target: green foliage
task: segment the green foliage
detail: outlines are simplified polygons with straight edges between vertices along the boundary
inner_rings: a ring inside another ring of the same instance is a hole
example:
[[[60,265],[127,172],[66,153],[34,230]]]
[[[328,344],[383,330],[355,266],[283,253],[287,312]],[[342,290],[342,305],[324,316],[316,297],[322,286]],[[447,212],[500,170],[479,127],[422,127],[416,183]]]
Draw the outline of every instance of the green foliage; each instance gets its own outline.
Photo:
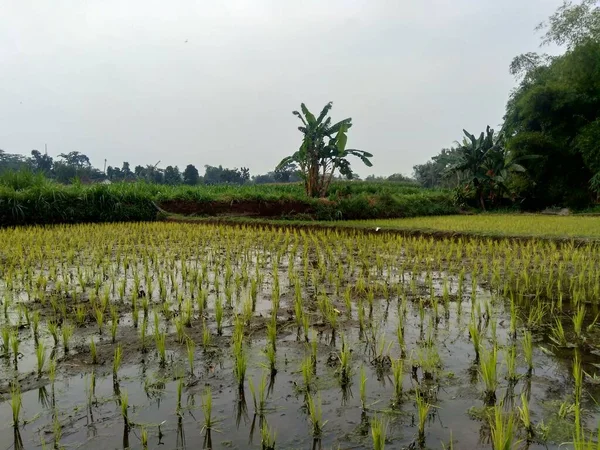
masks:
[[[171,186],[150,184],[145,182],[84,185],[61,185],[29,172],[0,175],[0,225],[10,225],[154,220],[157,215],[156,203],[169,212],[181,212],[182,204],[185,212],[193,212],[210,215],[237,210],[235,204],[249,202],[253,204],[258,214],[281,216],[304,214],[318,220],[361,219],[388,217],[409,217],[421,215],[438,215],[458,212],[452,203],[451,194],[445,191],[423,189],[411,183],[365,182],[335,182],[330,185],[327,200],[307,198],[301,184],[233,186],[229,185],[199,186]]]
[[[524,195],[531,200],[525,206],[542,207],[556,205],[582,207],[589,205],[592,195],[599,193],[591,182],[594,176],[600,172],[600,53],[600,41],[589,34],[589,39],[583,38],[589,27],[597,27],[600,15],[597,8],[593,18],[578,7],[562,6],[550,20],[546,40],[569,44],[570,49],[565,54],[528,66],[520,85],[511,96],[507,106],[505,127],[509,137],[507,147],[518,157],[534,154],[541,155],[539,160],[522,163],[531,177],[530,181],[516,180]],[[591,8],[591,3],[585,0],[580,7]],[[591,24],[595,19],[597,24],[588,26],[584,23]]]
[[[304,180],[306,194],[310,197],[325,197],[336,170],[349,179],[354,178],[347,156],[355,156],[361,159],[364,164],[370,167],[372,154],[361,150],[347,149],[347,131],[352,125],[352,118],[347,118],[334,124],[328,115],[333,103],[329,102],[323,109],[317,118],[307,108],[303,102],[301,106],[301,111],[292,111],[301,121],[303,125],[297,128],[302,132],[303,136],[302,144],[297,152],[290,156],[285,158],[279,163],[278,169],[294,163],[298,164]]]

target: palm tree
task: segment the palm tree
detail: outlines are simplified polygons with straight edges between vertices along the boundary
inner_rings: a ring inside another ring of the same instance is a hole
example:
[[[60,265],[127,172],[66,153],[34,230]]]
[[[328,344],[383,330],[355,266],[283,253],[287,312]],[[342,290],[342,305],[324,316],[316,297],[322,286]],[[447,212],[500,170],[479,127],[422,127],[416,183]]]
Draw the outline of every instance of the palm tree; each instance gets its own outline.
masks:
[[[333,103],[329,102],[322,110],[318,117],[314,116],[302,102],[300,111],[293,111],[294,115],[300,119],[303,124],[297,128],[303,135],[302,143],[298,151],[282,160],[276,168],[281,168],[293,163],[297,163],[303,176],[307,195],[312,197],[325,196],[330,183],[336,170],[350,179],[353,174],[347,157],[351,155],[359,157],[368,167],[372,166],[370,159],[373,155],[364,151],[353,149],[346,149],[348,129],[352,126],[352,118],[346,118],[334,124],[328,115]]]

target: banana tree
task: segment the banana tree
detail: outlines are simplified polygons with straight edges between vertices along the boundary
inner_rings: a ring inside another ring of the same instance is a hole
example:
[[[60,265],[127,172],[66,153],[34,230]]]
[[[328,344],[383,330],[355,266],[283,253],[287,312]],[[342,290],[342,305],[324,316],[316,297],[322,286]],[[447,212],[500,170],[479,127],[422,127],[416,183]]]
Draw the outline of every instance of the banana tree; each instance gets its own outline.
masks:
[[[293,111],[294,115],[300,119],[303,124],[297,128],[303,135],[302,143],[298,151],[282,160],[276,168],[280,168],[292,163],[297,164],[305,184],[305,189],[308,196],[315,197],[324,197],[336,171],[348,178],[352,178],[353,174],[348,156],[355,156],[362,160],[365,165],[372,167],[370,159],[373,155],[365,151],[354,149],[347,149],[347,131],[352,125],[351,117],[344,119],[334,124],[328,115],[333,103],[329,102],[322,110],[318,117],[314,116],[302,102],[300,111]]]
[[[485,210],[484,191],[485,185],[489,181],[489,177],[487,164],[492,154],[499,151],[502,147],[501,139],[495,137],[494,130],[487,126],[485,134],[483,131],[478,138],[463,129],[465,137],[458,147],[459,153],[458,161],[447,170],[452,173],[462,172],[468,174],[472,182],[475,189],[476,196],[480,204],[481,208]]]

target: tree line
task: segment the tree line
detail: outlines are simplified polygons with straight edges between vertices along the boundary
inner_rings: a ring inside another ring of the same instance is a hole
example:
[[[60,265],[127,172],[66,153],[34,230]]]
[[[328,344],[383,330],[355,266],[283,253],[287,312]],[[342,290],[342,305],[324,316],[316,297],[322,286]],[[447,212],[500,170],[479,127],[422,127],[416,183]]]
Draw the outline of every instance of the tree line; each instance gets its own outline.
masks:
[[[195,165],[189,163],[182,172],[177,166],[169,165],[162,169],[157,165],[137,165],[132,169],[129,162],[123,162],[121,167],[108,165],[104,171],[93,167],[88,156],[83,153],[76,151],[59,154],[56,159],[47,154],[33,149],[30,157],[6,152],[0,149],[0,172],[26,170],[41,174],[60,183],[68,184],[77,179],[83,182],[101,182],[107,180],[111,182],[123,182],[144,181],[152,183],[169,185],[232,184],[242,185],[248,183],[262,184],[269,183],[284,183],[297,182],[301,180],[295,165],[291,164],[276,169],[265,174],[251,176],[249,169],[245,167],[237,168],[228,168],[221,165],[217,166],[205,165],[203,176]]]
[[[523,207],[533,209],[552,206],[584,207],[600,202],[600,8],[598,0],[584,0],[580,3],[565,2],[549,19],[538,26],[536,30],[543,31],[542,45],[555,44],[565,49],[564,53],[557,56],[534,53],[528,53],[514,57],[509,70],[518,79],[518,85],[510,94],[501,130],[495,132],[489,128],[478,137],[464,131],[465,138],[451,147],[443,149],[426,163],[414,166],[414,177],[422,186],[453,188],[459,202],[475,204],[483,208],[519,201]]]

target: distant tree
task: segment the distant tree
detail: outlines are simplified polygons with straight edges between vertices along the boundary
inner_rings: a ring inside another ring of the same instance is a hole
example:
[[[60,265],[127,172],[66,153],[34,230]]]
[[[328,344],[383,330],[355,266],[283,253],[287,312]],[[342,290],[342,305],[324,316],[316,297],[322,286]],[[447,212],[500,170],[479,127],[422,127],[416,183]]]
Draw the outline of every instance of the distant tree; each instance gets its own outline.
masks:
[[[355,156],[361,159],[365,165],[372,167],[370,159],[373,155],[362,150],[346,149],[347,137],[347,131],[352,125],[351,118],[347,118],[332,125],[331,119],[328,115],[332,105],[331,101],[323,109],[317,118],[308,110],[304,103],[300,104],[302,113],[293,110],[293,114],[301,120],[303,126],[297,127],[303,134],[302,143],[298,151],[282,160],[278,166],[278,168],[294,163],[298,164],[304,179],[306,194],[311,197],[324,197],[336,171],[349,179],[354,176],[347,156]]]
[[[67,154],[63,153],[59,154],[58,157],[63,159],[65,164],[78,168],[88,167],[92,166],[88,157],[88,156],[77,151],[72,151]]]
[[[25,157],[21,155],[8,153],[0,149],[0,171],[9,170],[19,170],[28,168],[29,165]]]
[[[77,176],[77,170],[76,166],[70,165],[63,161],[58,161],[54,163],[53,168],[54,178],[59,182],[65,184],[70,184]]]
[[[182,179],[181,174],[177,166],[167,166],[164,173],[164,183],[168,185],[178,185],[182,183]]]
[[[183,173],[183,183],[189,185],[197,185],[199,181],[199,173],[196,167],[192,164],[188,164],[185,169]]]
[[[144,166],[138,165],[134,167],[134,173],[137,178],[144,178],[145,170]]]
[[[400,183],[415,183],[415,180],[411,178],[400,173],[394,173],[386,178],[386,181]]]
[[[294,163],[289,163],[283,166],[278,166],[273,173],[276,182],[282,183],[295,182],[301,181],[303,179],[299,173],[298,166]]]
[[[243,167],[242,169],[233,168],[235,169],[223,168],[221,165],[217,167],[215,166],[205,165],[204,184],[243,184],[251,179],[249,169]]]
[[[277,182],[274,176],[274,172],[268,172],[268,173],[260,175],[256,175],[252,177],[252,182],[256,184],[264,184],[275,183]]]
[[[33,170],[47,174],[47,175],[51,173],[53,164],[53,158],[46,154],[48,153],[43,154],[35,149],[31,151],[32,158],[31,156],[32,166]]]
[[[129,162],[123,162],[121,170],[121,175],[123,180],[131,180],[135,178],[135,174],[131,171]]]

